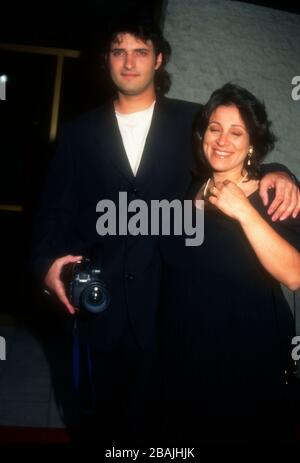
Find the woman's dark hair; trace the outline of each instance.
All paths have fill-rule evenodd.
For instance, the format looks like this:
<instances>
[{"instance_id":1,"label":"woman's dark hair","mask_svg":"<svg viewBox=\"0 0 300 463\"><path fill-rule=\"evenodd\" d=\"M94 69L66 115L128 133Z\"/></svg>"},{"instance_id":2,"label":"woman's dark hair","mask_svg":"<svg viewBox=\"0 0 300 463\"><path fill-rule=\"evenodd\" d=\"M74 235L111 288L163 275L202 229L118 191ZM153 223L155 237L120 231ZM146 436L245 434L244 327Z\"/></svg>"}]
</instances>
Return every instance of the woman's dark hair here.
<instances>
[{"instance_id":1,"label":"woman's dark hair","mask_svg":"<svg viewBox=\"0 0 300 463\"><path fill-rule=\"evenodd\" d=\"M160 29L150 17L146 16L138 16L131 15L128 17L124 16L108 25L106 33L101 46L102 52L102 63L104 64L106 60L105 59L110 50L112 44L117 40L117 36L121 33L128 33L145 42L149 40L152 42L156 56L161 53L162 55L162 63L158 70L155 73L154 81L155 87L157 93L163 95L169 91L171 84L171 79L169 73L164 69L171 55L171 47L168 41L164 38Z\"/></svg>"},{"instance_id":2,"label":"woman's dark hair","mask_svg":"<svg viewBox=\"0 0 300 463\"><path fill-rule=\"evenodd\" d=\"M260 178L260 165L265 156L273 149L276 141L276 137L270 129L271 123L268 119L264 103L258 100L254 95L244 88L231 83L227 83L222 87L214 91L200 113L195 122L194 129L194 143L197 159L201 164L202 176L203 174L203 167L207 174L211 170L204 155L203 148L203 140L205 132L209 124L209 120L213 112L220 106L231 106L233 105L237 107L249 133L250 143L253 147L254 151L251 160L251 165L247 166L247 158L246 158L244 167L248 173L248 178Z\"/></svg>"}]
</instances>

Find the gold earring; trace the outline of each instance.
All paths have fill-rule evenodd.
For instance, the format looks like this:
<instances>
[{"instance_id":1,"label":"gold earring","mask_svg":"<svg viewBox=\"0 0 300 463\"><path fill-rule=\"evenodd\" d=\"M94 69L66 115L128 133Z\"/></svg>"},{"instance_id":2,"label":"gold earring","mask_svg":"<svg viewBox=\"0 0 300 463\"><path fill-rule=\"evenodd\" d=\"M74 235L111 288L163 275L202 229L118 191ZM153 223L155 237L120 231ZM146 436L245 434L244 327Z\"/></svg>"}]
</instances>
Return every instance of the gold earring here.
<instances>
[{"instance_id":1,"label":"gold earring","mask_svg":"<svg viewBox=\"0 0 300 463\"><path fill-rule=\"evenodd\" d=\"M248 152L248 156L247 165L250 166L251 164L251 158L253 154L254 151L253 146L250 145L249 148Z\"/></svg>"}]
</instances>

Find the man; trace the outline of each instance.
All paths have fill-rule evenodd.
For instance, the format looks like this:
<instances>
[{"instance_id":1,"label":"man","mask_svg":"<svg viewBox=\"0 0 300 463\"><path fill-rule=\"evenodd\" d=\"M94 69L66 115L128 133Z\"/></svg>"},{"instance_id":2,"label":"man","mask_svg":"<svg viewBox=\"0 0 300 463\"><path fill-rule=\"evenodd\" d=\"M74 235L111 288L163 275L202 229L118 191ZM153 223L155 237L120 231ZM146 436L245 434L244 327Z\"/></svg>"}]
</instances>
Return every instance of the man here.
<instances>
[{"instance_id":1,"label":"man","mask_svg":"<svg viewBox=\"0 0 300 463\"><path fill-rule=\"evenodd\" d=\"M53 161L37 221L36 242L34 257L35 268L42 276L46 287L59 298L71 315L75 315L76 309L67 298L61 274L65 265L76 262L93 249L94 264L100 266L111 297L109 309L91 320L80 322L81 338L91 351L94 372L93 379L96 392L96 423L99 439L103 436L111 440L118 435L139 441L150 439L152 430L158 424L155 420L155 406L158 402L159 386L158 363L158 308L161 273L161 267L156 236L99 236L96 231L97 212L96 205L102 199L108 199L118 204L119 192L128 192L128 201L139 198L150 204L151 200L182 198L188 188L194 163L192 152L192 125L194 117L201 107L197 104L168 99L163 96L169 84L169 77L164 68L170 54L170 47L157 28L150 23L128 23L116 26L110 35L105 55L108 69L117 91L116 99L68 124L61 132L56 155ZM300 210L299 193L292 180L284 173L267 175L262 182L261 195L266 202L268 188L275 186L277 195L270 209L275 219Z\"/></svg>"}]
</instances>

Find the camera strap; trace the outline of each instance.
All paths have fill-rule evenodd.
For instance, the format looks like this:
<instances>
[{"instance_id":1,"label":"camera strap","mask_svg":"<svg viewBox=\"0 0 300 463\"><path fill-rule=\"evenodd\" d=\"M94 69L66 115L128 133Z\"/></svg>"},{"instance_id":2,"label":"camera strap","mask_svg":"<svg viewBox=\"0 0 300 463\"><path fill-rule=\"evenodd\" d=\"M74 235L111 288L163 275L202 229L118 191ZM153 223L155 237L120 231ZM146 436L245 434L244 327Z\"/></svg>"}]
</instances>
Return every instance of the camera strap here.
<instances>
[{"instance_id":1,"label":"camera strap","mask_svg":"<svg viewBox=\"0 0 300 463\"><path fill-rule=\"evenodd\" d=\"M82 413L92 415L95 410L95 392L92 369L92 358L90 346L87 342L81 342L79 329L77 319L76 315L74 320L73 335L73 386L78 399L79 406L82 412Z\"/></svg>"}]
</instances>

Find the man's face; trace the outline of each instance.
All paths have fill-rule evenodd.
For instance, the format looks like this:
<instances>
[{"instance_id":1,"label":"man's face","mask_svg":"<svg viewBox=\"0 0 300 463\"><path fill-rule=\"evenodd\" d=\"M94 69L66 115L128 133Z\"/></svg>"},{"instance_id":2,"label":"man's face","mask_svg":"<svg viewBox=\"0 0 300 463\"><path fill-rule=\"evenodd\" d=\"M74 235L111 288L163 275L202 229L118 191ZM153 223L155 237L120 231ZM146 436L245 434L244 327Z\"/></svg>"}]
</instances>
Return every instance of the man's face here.
<instances>
[{"instance_id":1,"label":"man's face","mask_svg":"<svg viewBox=\"0 0 300 463\"><path fill-rule=\"evenodd\" d=\"M162 60L162 54L156 55L151 41L144 42L129 33L122 33L117 36L117 40L112 43L107 59L112 79L120 92L126 95L140 95L149 89L154 88L154 75L156 70L160 67Z\"/></svg>"}]
</instances>

